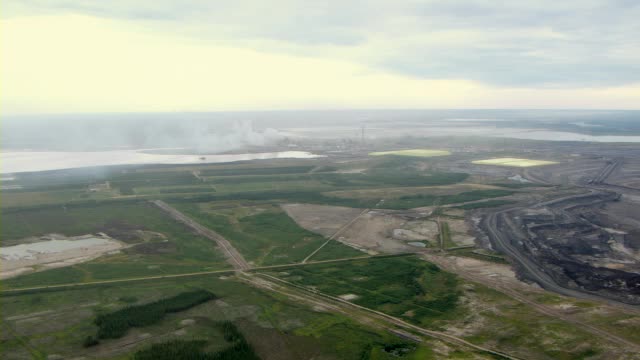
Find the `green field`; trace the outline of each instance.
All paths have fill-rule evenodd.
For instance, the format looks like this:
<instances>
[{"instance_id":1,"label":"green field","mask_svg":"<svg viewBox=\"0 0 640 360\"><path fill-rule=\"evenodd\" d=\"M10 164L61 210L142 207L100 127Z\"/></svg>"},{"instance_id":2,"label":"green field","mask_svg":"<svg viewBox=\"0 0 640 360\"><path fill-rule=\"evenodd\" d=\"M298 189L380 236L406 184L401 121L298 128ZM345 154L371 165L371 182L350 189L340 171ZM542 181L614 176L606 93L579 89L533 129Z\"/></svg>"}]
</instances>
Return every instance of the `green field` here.
<instances>
[{"instance_id":1,"label":"green field","mask_svg":"<svg viewBox=\"0 0 640 360\"><path fill-rule=\"evenodd\" d=\"M310 258L309 261L319 261L362 256L366 256L367 254L351 247L334 240L327 243L324 247Z\"/></svg>"},{"instance_id":2,"label":"green field","mask_svg":"<svg viewBox=\"0 0 640 360\"><path fill-rule=\"evenodd\" d=\"M201 172L201 176L235 176L258 175L270 175L293 174L300 174L307 173L316 167L313 165L301 165L299 166L291 166L269 167L239 168L206 169ZM325 168L325 171L331 169Z\"/></svg>"},{"instance_id":3,"label":"green field","mask_svg":"<svg viewBox=\"0 0 640 360\"><path fill-rule=\"evenodd\" d=\"M350 167L343 165L339 168L330 164L312 165L303 162L290 166L254 163L243 163L215 166L207 165L183 167L168 167L152 166L135 168L127 167L115 167L92 175L78 170L26 175L19 177L19 183L25 188L18 190L4 191L1 208L36 208L40 205L67 204L94 204L102 200L130 198L149 199L178 199L186 197L206 197L212 200L241 200L259 196L265 200L305 200L310 202L357 206L357 202L337 199L322 195L323 192L350 189L429 186L455 184L466 180L468 174L433 171L422 171L415 168L415 162L421 158L409 157L373 157L362 165L367 169L363 172L349 173ZM104 186L101 190L93 191L88 190L96 184Z\"/></svg>"},{"instance_id":4,"label":"green field","mask_svg":"<svg viewBox=\"0 0 640 360\"><path fill-rule=\"evenodd\" d=\"M358 260L343 264L321 264L292 268L281 271L272 271L272 275L297 284L313 288L336 297L351 294L358 296L353 302L359 305L378 310L400 317L420 325L435 328L444 320L459 315L461 310L456 305L459 294L458 281L454 275L442 271L436 266L412 257L390 257L392 258Z\"/></svg>"},{"instance_id":5,"label":"green field","mask_svg":"<svg viewBox=\"0 0 640 360\"><path fill-rule=\"evenodd\" d=\"M186 204L180 203L175 205L182 211L206 226L216 231L228 239L245 258L256 266L294 263L300 262L326 241L323 237L299 227L289 216L277 207L235 208L230 211L206 211L201 204Z\"/></svg>"},{"instance_id":6,"label":"green field","mask_svg":"<svg viewBox=\"0 0 640 360\"><path fill-rule=\"evenodd\" d=\"M173 341L193 341L202 342L200 349L208 354L226 350L235 342L222 327L226 323L231 323L261 359L272 358L276 355L287 359L312 358L343 359L395 359L392 349L407 348L403 359L431 359L424 354L432 354L430 341L420 344L405 341L387 332L364 326L338 314L315 311L306 306L251 287L241 282L208 276L181 280L159 280L147 282L0 297L4 318L18 318L3 321L3 354L5 359L35 358L42 359L55 354L70 358L99 353L105 359L130 359L133 352L140 359L149 354L153 343L162 344ZM159 322L130 330L131 336L149 334L131 346L127 337L119 339L102 339L98 345L87 349L82 346L86 336L98 331L94 321L96 315L108 313L129 307L132 298L137 305L169 298L194 289L202 289L216 294L220 301L210 301L185 310L168 314ZM24 321L30 314L39 314L40 322ZM460 351L455 357L462 359L473 354L467 351Z\"/></svg>"},{"instance_id":7,"label":"green field","mask_svg":"<svg viewBox=\"0 0 640 360\"><path fill-rule=\"evenodd\" d=\"M408 150L399 150L393 151L373 152L368 155L375 156L394 155L399 156L422 157L447 156L451 154L449 151L445 150L418 149L410 149Z\"/></svg>"},{"instance_id":8,"label":"green field","mask_svg":"<svg viewBox=\"0 0 640 360\"><path fill-rule=\"evenodd\" d=\"M474 190L452 195L437 195L427 194L407 195L392 199L385 200L383 208L396 209L407 209L425 206L444 205L468 202L491 198L508 196L515 193L512 191L497 189L490 189L488 190Z\"/></svg>"}]
</instances>

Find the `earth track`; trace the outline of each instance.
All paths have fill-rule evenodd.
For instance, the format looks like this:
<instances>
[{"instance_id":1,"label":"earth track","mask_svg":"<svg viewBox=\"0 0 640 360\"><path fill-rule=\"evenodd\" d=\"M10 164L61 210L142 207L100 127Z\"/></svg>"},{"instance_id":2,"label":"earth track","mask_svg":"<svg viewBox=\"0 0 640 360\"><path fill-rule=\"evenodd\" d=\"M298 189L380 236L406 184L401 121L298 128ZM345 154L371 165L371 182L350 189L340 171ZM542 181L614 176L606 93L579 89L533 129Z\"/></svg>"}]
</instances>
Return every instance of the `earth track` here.
<instances>
[{"instance_id":1,"label":"earth track","mask_svg":"<svg viewBox=\"0 0 640 360\"><path fill-rule=\"evenodd\" d=\"M311 258L325 246L337 236L343 232L347 229L356 221L365 214L369 211L369 209L365 209L350 221L335 232L328 240L315 250L302 261L302 263L307 263L307 261Z\"/></svg>"},{"instance_id":2,"label":"earth track","mask_svg":"<svg viewBox=\"0 0 640 360\"><path fill-rule=\"evenodd\" d=\"M369 325L378 324L378 328L382 327L398 336L404 337L408 336L403 332L398 335L397 327L452 344L464 347L485 353L495 357L513 360L519 360L520 358L495 350L476 345L458 337L441 332L425 329L379 311L364 307L345 300L312 290L302 286L265 274L259 274L261 278L257 279L254 277L243 277L243 280L257 287L271 291L277 292L289 298L330 309L348 316ZM289 289L287 289L292 287L300 290L305 294L294 293ZM274 281L285 285L278 285L273 282ZM379 325L382 321L383 325Z\"/></svg>"},{"instance_id":3,"label":"earth track","mask_svg":"<svg viewBox=\"0 0 640 360\"><path fill-rule=\"evenodd\" d=\"M236 270L246 270L251 267L241 254L233 247L229 241L219 234L208 228L203 226L162 200L154 200L150 201L159 208L164 211L177 221L181 222L193 230L198 234L208 238L216 242L223 251L229 262Z\"/></svg>"}]
</instances>

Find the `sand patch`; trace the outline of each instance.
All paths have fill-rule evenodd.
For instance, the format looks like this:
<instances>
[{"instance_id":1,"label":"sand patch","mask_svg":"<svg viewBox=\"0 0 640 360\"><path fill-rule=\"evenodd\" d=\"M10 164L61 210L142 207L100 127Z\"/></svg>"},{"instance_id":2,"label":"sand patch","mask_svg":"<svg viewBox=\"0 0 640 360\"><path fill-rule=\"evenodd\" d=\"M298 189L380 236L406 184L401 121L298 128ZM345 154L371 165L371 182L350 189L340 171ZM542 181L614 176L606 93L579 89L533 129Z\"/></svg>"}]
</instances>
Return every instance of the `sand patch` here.
<instances>
[{"instance_id":1,"label":"sand patch","mask_svg":"<svg viewBox=\"0 0 640 360\"><path fill-rule=\"evenodd\" d=\"M336 232L350 221L361 213L362 209L357 209L345 207L307 204L284 204L281 207L297 224L306 229L320 234L329 237L336 233Z\"/></svg>"},{"instance_id":2,"label":"sand patch","mask_svg":"<svg viewBox=\"0 0 640 360\"><path fill-rule=\"evenodd\" d=\"M342 294L344 295L340 295L339 298L349 301L354 300L359 298L359 296L354 294Z\"/></svg>"},{"instance_id":3,"label":"sand patch","mask_svg":"<svg viewBox=\"0 0 640 360\"><path fill-rule=\"evenodd\" d=\"M87 235L72 237L68 237L58 234L51 234L40 238L35 242L33 238L25 239L24 243L12 246L0 247L0 257L2 261L2 268L0 272L0 279L4 279L35 271L67 266L91 260L108 253L116 251L127 246L127 245L102 233L97 235Z\"/></svg>"}]
</instances>

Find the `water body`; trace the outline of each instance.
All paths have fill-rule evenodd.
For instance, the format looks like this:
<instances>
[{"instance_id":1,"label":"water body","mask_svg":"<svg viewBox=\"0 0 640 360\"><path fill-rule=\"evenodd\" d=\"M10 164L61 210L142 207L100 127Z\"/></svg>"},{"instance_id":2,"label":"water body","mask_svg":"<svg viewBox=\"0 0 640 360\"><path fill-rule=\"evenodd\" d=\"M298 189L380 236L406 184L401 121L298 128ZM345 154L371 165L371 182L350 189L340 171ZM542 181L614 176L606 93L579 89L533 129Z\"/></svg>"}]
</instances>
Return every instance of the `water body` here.
<instances>
[{"instance_id":1,"label":"water body","mask_svg":"<svg viewBox=\"0 0 640 360\"><path fill-rule=\"evenodd\" d=\"M18 151L1 153L2 161L0 169L0 173L7 174L11 173L30 172L88 167L118 165L167 164L197 164L220 163L253 160L289 158L314 158L322 156L302 151L293 151L258 153L197 155L171 154L163 154L144 152L140 150L116 150L112 151L76 152L44 152Z\"/></svg>"},{"instance_id":2,"label":"water body","mask_svg":"<svg viewBox=\"0 0 640 360\"><path fill-rule=\"evenodd\" d=\"M513 138L520 139L537 140L560 141L576 141L587 142L610 143L636 143L640 142L640 136L599 135L595 136L585 134L555 131L537 130L533 130L531 131L525 131L494 135L496 137Z\"/></svg>"},{"instance_id":3,"label":"water body","mask_svg":"<svg viewBox=\"0 0 640 360\"><path fill-rule=\"evenodd\" d=\"M568 141L610 143L640 143L640 136L634 135L625 136L617 135L590 135L571 132L531 129L514 128L491 126L480 126L482 121L469 121L467 126L439 126L435 124L404 124L405 127L399 125L395 127L386 126L369 126L365 128L365 136L370 139L408 136L415 137L469 136L474 136L551 141ZM359 138L362 129L353 126L349 127L335 126L327 127L285 128L281 132L291 137L314 138L335 138L338 133L344 137ZM457 119L461 124L463 119Z\"/></svg>"},{"instance_id":4,"label":"water body","mask_svg":"<svg viewBox=\"0 0 640 360\"><path fill-rule=\"evenodd\" d=\"M38 254L47 254L60 253L69 250L109 244L112 240L103 238L83 238L85 239L71 240L52 240L26 244L4 247L0 247L0 257L4 260L28 260L35 259Z\"/></svg>"}]
</instances>

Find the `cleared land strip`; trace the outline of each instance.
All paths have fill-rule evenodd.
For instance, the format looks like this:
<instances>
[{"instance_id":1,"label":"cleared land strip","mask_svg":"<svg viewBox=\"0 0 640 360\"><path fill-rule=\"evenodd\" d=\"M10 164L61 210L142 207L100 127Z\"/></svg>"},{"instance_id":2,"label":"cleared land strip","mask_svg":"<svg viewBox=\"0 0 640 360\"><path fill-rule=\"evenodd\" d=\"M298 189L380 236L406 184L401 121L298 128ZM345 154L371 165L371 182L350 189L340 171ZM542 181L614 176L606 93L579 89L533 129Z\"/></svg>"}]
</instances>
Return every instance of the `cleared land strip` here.
<instances>
[{"instance_id":1,"label":"cleared land strip","mask_svg":"<svg viewBox=\"0 0 640 360\"><path fill-rule=\"evenodd\" d=\"M620 166L620 161L614 161L606 164L596 176L592 179L588 181L588 184L592 184L596 185L603 184L613 171Z\"/></svg>"},{"instance_id":2,"label":"cleared land strip","mask_svg":"<svg viewBox=\"0 0 640 360\"><path fill-rule=\"evenodd\" d=\"M301 262L305 263L311 258L319 251L337 236L343 232L348 228L358 219L363 215L369 211L369 209L364 209L363 211L346 224L335 232L329 239L314 251Z\"/></svg>"},{"instance_id":3,"label":"cleared land strip","mask_svg":"<svg viewBox=\"0 0 640 360\"><path fill-rule=\"evenodd\" d=\"M489 282L483 277L468 271L466 271L439 256L424 254L421 256L431 263L436 264L445 270L453 273L469 281L476 282L487 286L531 307L538 312L574 325L597 336L639 352L640 354L640 345L620 337L609 332L566 315L542 304L535 302L520 294L518 290L499 285L493 282Z\"/></svg>"},{"instance_id":4,"label":"cleared land strip","mask_svg":"<svg viewBox=\"0 0 640 360\"><path fill-rule=\"evenodd\" d=\"M317 305L336 311L369 325L379 323L387 330L396 333L398 327L408 331L416 333L443 341L454 345L468 348L495 356L495 357L516 360L521 359L511 355L477 345L469 342L461 338L438 331L428 330L409 323L403 320L385 313L352 303L346 300L319 292L300 285L294 284L270 275L260 273L260 280L253 276L242 276L245 281L255 286L282 294L292 299L303 301L310 304ZM290 288L293 288L304 291L305 294L292 292Z\"/></svg>"},{"instance_id":5,"label":"cleared land strip","mask_svg":"<svg viewBox=\"0 0 640 360\"><path fill-rule=\"evenodd\" d=\"M151 202L167 213L173 218L183 223L192 229L197 233L210 239L216 242L218 245L224 252L230 264L237 270L246 270L250 268L250 266L240 253L230 244L228 240L212 230L201 225L168 204L161 200L154 200Z\"/></svg>"},{"instance_id":6,"label":"cleared land strip","mask_svg":"<svg viewBox=\"0 0 640 360\"><path fill-rule=\"evenodd\" d=\"M118 279L79 283L72 283L22 288L8 289L4 289L0 290L0 294L13 294L22 292L46 290L62 290L70 288L103 285L131 282L188 277L193 277L206 275L225 274L232 274L241 270L230 269L228 270L217 270L198 272L179 274L172 274L153 276L130 278ZM375 255L371 256L367 255L340 259L336 259L316 261L309 262L305 264L301 263L297 263L257 267L246 270L251 272L255 271L276 269L281 268L287 268L326 263L332 263L354 261L366 259L395 257L404 256L412 256L416 253L402 253L404 254L382 255Z\"/></svg>"}]
</instances>

